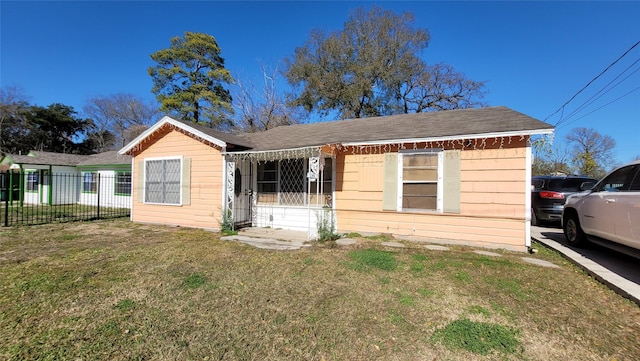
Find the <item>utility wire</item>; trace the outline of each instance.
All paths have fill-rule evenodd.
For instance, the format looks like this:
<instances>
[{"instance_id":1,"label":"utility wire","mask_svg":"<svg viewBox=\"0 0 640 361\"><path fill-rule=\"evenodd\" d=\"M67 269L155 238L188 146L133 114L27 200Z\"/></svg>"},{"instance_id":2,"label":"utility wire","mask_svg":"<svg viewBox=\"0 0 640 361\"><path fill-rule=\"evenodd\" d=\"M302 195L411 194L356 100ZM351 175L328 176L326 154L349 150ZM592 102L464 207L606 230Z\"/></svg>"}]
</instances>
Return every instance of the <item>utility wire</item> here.
<instances>
[{"instance_id":1,"label":"utility wire","mask_svg":"<svg viewBox=\"0 0 640 361\"><path fill-rule=\"evenodd\" d=\"M617 98L601 106L582 116L567 123L566 123L560 127L556 128L559 129L575 122L595 112L596 111L617 101L624 97L625 97L638 90L640 90L640 87L637 87Z\"/></svg>"},{"instance_id":2,"label":"utility wire","mask_svg":"<svg viewBox=\"0 0 640 361\"><path fill-rule=\"evenodd\" d=\"M562 110L564 110L564 107L567 105L578 95L597 79L601 76L607 71L621 59L625 56L633 49L640 44L639 40L617 59L603 70L603 71L586 84L586 85L577 92L567 101L563 105L550 115L545 118L545 121Z\"/></svg>"},{"instance_id":3,"label":"utility wire","mask_svg":"<svg viewBox=\"0 0 640 361\"><path fill-rule=\"evenodd\" d=\"M628 75L610 87L609 86L640 61L640 58L639 58L617 76L604 86L597 92L578 107L566 117L562 116L560 120L556 124L556 126L560 126L563 123L569 120L578 113L583 110L590 105L612 90L617 87L623 82L640 70L640 68L638 68L633 71Z\"/></svg>"}]
</instances>

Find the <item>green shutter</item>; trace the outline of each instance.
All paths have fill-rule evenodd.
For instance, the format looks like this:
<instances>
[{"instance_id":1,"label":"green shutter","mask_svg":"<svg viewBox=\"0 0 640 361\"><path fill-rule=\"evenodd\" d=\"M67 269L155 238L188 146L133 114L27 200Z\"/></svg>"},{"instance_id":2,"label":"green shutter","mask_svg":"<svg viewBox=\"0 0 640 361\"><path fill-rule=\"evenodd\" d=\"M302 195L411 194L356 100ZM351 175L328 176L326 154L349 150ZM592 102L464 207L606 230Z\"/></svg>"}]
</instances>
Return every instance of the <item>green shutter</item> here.
<instances>
[{"instance_id":1,"label":"green shutter","mask_svg":"<svg viewBox=\"0 0 640 361\"><path fill-rule=\"evenodd\" d=\"M190 158L182 158L182 177L181 184L182 190L181 188L182 196L182 205L190 205L191 198L191 194L190 173L191 165Z\"/></svg>"},{"instance_id":2,"label":"green shutter","mask_svg":"<svg viewBox=\"0 0 640 361\"><path fill-rule=\"evenodd\" d=\"M443 211L446 213L460 213L460 184L461 180L460 159L460 150L448 150L444 152L443 193Z\"/></svg>"},{"instance_id":3,"label":"green shutter","mask_svg":"<svg viewBox=\"0 0 640 361\"><path fill-rule=\"evenodd\" d=\"M397 197L398 167L398 153L388 153L384 155L384 172L383 195L383 210L397 210Z\"/></svg>"},{"instance_id":4,"label":"green shutter","mask_svg":"<svg viewBox=\"0 0 640 361\"><path fill-rule=\"evenodd\" d=\"M144 161L139 161L137 164L137 173L135 179L135 188L136 198L137 202L142 203L144 202L144 171L145 173Z\"/></svg>"}]
</instances>

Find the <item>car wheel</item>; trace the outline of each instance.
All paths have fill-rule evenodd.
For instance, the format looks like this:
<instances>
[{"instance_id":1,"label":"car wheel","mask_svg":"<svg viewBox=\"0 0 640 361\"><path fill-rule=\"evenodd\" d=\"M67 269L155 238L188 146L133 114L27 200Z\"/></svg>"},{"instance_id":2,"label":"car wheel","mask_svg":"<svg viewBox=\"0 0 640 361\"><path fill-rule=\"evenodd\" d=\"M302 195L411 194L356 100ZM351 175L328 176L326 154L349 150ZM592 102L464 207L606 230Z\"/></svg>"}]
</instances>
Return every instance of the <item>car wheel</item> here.
<instances>
[{"instance_id":1,"label":"car wheel","mask_svg":"<svg viewBox=\"0 0 640 361\"><path fill-rule=\"evenodd\" d=\"M540 223L538 219L534 210L533 208L531 211L531 225L534 226L538 226Z\"/></svg>"},{"instance_id":2,"label":"car wheel","mask_svg":"<svg viewBox=\"0 0 640 361\"><path fill-rule=\"evenodd\" d=\"M567 241L570 245L575 246L580 246L586 243L586 237L582 229L578 220L577 215L570 214L572 215L568 215L564 223L563 230Z\"/></svg>"}]
</instances>

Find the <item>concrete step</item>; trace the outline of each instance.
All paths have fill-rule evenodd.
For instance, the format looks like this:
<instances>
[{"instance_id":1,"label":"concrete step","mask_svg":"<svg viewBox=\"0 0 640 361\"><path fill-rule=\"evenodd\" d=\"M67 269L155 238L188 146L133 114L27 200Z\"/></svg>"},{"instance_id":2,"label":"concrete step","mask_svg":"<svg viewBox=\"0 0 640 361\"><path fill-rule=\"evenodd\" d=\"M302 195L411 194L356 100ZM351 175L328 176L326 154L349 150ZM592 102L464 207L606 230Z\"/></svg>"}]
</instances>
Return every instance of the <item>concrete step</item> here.
<instances>
[{"instance_id":1,"label":"concrete step","mask_svg":"<svg viewBox=\"0 0 640 361\"><path fill-rule=\"evenodd\" d=\"M293 241L304 242L308 241L308 236L307 232L301 231L296 231L280 229L269 228L253 227L243 228L237 231L239 236L245 236L255 238L263 238L280 240L287 241Z\"/></svg>"}]
</instances>

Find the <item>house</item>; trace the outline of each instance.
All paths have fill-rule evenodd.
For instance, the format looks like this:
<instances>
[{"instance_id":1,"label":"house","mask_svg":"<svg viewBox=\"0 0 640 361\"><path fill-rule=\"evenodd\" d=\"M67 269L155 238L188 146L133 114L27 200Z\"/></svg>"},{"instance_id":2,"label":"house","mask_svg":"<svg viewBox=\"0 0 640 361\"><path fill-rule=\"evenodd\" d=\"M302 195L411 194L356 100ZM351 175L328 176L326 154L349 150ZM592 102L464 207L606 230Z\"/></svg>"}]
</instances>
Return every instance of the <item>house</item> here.
<instances>
[{"instance_id":1,"label":"house","mask_svg":"<svg viewBox=\"0 0 640 361\"><path fill-rule=\"evenodd\" d=\"M0 160L0 164L9 165L11 169L19 173L18 181L20 186L17 199L12 195L10 200L20 201L26 204L42 204L49 205L72 204L78 203L95 205L100 196L101 206L125 208L130 208L131 170L131 157L119 154L115 151L107 152L94 155L83 155L36 151L31 151L26 155L5 154Z\"/></svg>"},{"instance_id":2,"label":"house","mask_svg":"<svg viewBox=\"0 0 640 361\"><path fill-rule=\"evenodd\" d=\"M131 157L126 155L121 155L116 151L110 151L88 156L85 160L78 163L76 167L82 176L82 185L78 203L92 205L99 204L104 207L123 208L130 208L131 204Z\"/></svg>"},{"instance_id":3,"label":"house","mask_svg":"<svg viewBox=\"0 0 640 361\"><path fill-rule=\"evenodd\" d=\"M445 243L473 244L486 247L526 250L530 245L531 136L553 133L552 126L506 107L489 107L285 126L258 133L235 135L165 117L119 151L133 157L133 186L131 219L135 221L214 229L218 229L223 221L238 226L268 227L307 231L310 239L315 238L318 227L333 224L338 232L375 232Z\"/></svg>"}]
</instances>

